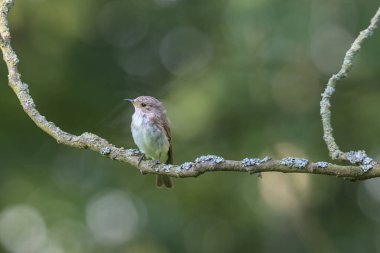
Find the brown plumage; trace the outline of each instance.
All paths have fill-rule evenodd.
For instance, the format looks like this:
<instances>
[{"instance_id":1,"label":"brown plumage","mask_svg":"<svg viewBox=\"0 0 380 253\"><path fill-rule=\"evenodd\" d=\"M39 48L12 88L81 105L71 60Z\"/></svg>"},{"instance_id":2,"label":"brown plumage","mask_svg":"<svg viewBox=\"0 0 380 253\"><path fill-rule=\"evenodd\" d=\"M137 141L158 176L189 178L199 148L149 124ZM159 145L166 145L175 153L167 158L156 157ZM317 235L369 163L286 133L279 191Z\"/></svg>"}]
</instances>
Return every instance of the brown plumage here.
<instances>
[{"instance_id":1,"label":"brown plumage","mask_svg":"<svg viewBox=\"0 0 380 253\"><path fill-rule=\"evenodd\" d=\"M127 99L135 106L135 113L133 114L131 128L134 141L139 148L147 157L158 160L163 163L172 164L173 160L171 140L171 134L168 120L165 109L161 102L153 97L147 96L141 96L135 99ZM164 185L170 189L173 185L171 178L165 175L157 175L156 180L157 187Z\"/></svg>"}]
</instances>

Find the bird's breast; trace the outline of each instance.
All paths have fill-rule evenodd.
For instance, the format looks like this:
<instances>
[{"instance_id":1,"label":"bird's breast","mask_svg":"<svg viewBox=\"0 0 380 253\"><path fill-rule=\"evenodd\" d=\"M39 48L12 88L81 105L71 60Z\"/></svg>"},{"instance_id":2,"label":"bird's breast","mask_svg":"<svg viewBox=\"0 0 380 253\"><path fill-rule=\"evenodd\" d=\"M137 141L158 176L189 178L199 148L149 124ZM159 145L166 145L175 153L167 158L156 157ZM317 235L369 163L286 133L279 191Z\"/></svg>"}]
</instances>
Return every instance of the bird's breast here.
<instances>
[{"instance_id":1,"label":"bird's breast","mask_svg":"<svg viewBox=\"0 0 380 253\"><path fill-rule=\"evenodd\" d=\"M158 160L162 162L166 162L170 145L167 137L165 131L156 124L150 120L146 115L135 113L132 118L132 122L131 127L132 135L135 143L144 154L151 158Z\"/></svg>"}]
</instances>

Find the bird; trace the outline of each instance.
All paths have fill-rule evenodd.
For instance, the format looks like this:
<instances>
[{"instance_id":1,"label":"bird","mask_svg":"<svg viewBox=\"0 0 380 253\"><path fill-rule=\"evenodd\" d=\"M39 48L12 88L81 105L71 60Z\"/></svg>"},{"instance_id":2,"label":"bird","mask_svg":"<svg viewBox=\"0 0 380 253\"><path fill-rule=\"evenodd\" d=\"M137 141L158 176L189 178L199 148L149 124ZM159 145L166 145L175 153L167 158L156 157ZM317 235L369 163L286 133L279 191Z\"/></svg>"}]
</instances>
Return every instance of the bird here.
<instances>
[{"instance_id":1,"label":"bird","mask_svg":"<svg viewBox=\"0 0 380 253\"><path fill-rule=\"evenodd\" d=\"M162 103L157 99L151 96L140 96L134 99L124 99L132 103L136 112L132 115L131 128L132 136L135 143L143 154L148 158L167 164L172 164L173 162L172 146L171 141L171 134L168 117L167 118L166 110ZM170 176L164 175L156 175L156 185L159 187L164 186L168 188L173 188L173 182Z\"/></svg>"}]
</instances>

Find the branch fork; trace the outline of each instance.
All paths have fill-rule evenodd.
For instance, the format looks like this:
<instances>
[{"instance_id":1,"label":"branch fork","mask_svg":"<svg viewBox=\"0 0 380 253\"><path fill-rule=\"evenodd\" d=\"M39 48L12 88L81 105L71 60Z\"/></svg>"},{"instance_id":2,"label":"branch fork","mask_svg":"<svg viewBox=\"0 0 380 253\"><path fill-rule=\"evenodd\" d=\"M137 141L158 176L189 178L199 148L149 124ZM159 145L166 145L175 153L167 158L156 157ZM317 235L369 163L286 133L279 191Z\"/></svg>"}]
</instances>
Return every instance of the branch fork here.
<instances>
[{"instance_id":1,"label":"branch fork","mask_svg":"<svg viewBox=\"0 0 380 253\"><path fill-rule=\"evenodd\" d=\"M322 121L324 135L323 137L329 151L330 157L334 160L347 161L352 164L359 165L365 172L373 168L378 163L368 156L364 150L344 152L338 146L333 135L333 129L331 123L331 104L330 100L335 91L336 83L348 76L348 74L352 67L354 58L360 50L362 43L370 37L372 36L380 21L380 6L371 21L370 24L367 28L360 32L358 36L354 41L346 53L340 70L330 78L322 95L322 98L320 102L320 113Z\"/></svg>"}]
</instances>

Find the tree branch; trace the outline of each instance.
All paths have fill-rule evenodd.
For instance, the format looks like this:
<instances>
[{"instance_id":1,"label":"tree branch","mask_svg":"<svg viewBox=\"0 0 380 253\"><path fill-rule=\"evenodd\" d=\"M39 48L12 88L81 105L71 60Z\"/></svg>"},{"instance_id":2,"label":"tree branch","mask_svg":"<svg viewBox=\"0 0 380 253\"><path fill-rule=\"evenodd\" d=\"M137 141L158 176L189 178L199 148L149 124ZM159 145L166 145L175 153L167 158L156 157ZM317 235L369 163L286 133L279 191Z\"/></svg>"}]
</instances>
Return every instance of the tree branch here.
<instances>
[{"instance_id":1,"label":"tree branch","mask_svg":"<svg viewBox=\"0 0 380 253\"><path fill-rule=\"evenodd\" d=\"M310 163L307 159L287 157L281 160L272 160L269 158L260 159L254 158L246 158L241 161L226 160L220 157L211 155L199 157L193 162L187 162L181 165L170 165L158 164L154 161L143 161L139 163L140 158L142 154L138 150L132 149L117 148L106 140L94 134L86 132L78 136L66 132L62 130L52 122L49 122L44 116L40 114L29 92L28 84L22 82L20 73L18 72L17 65L19 61L15 52L11 46L11 38L7 18L8 13L15 0L1 0L0 7L0 44L4 60L7 66L9 75L9 85L13 90L17 96L26 114L34 121L37 126L51 136L59 143L76 148L85 149L89 149L111 159L130 164L138 169L144 174L165 174L174 177L196 177L206 172L226 171L255 173L275 171L286 173L307 173L328 175L345 178L352 180L362 180L375 177L380 177L380 165L374 163L369 172L365 168L366 163L360 162L365 165L357 166L342 166L324 162ZM341 153L332 136L332 130L330 122L329 99L332 94L336 81L344 77L347 73L352 64L353 55L357 53L358 49L362 41L369 36L376 26L379 19L379 11L372 21L370 27L362 32L355 41L352 48L348 51L341 71L330 79L327 90L321 102L321 112L324 124L325 134L329 147L330 152L340 154L336 157L342 157Z\"/></svg>"},{"instance_id":2,"label":"tree branch","mask_svg":"<svg viewBox=\"0 0 380 253\"><path fill-rule=\"evenodd\" d=\"M363 42L367 39L372 36L380 21L380 6L379 8L374 16L371 20L370 25L358 35L345 55L341 68L338 73L331 76L323 93L322 94L322 98L320 102L320 112L322 121L324 136L323 136L328 148L330 156L333 160L349 161L353 164L359 164L368 165L362 168L369 171L376 163L373 159L367 156L364 150L345 152L341 151L335 140L331 123L331 113L330 109L331 105L330 100L335 91L336 83L347 76L353 65L353 59L359 51Z\"/></svg>"}]
</instances>

